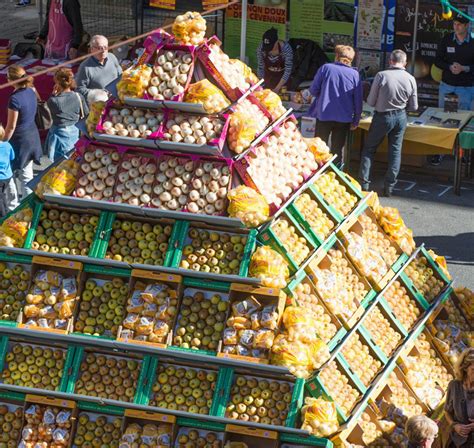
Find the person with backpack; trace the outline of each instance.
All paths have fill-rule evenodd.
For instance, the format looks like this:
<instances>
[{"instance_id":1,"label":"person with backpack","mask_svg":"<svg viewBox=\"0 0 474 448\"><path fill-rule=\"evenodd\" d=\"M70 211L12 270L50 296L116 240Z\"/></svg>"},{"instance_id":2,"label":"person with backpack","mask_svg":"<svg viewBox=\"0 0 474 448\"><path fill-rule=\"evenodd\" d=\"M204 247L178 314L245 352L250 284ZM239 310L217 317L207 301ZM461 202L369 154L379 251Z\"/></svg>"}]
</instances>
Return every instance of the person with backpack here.
<instances>
[{"instance_id":1,"label":"person with backpack","mask_svg":"<svg viewBox=\"0 0 474 448\"><path fill-rule=\"evenodd\" d=\"M45 145L48 156L51 161L55 161L64 156L72 149L79 138L80 133L77 124L80 120L85 118L88 113L88 108L86 102L81 94L75 92L76 84L72 70L65 68L61 68L55 74L55 85L53 91L53 95L49 98L47 103L51 112L53 124L49 130Z\"/></svg>"}]
</instances>

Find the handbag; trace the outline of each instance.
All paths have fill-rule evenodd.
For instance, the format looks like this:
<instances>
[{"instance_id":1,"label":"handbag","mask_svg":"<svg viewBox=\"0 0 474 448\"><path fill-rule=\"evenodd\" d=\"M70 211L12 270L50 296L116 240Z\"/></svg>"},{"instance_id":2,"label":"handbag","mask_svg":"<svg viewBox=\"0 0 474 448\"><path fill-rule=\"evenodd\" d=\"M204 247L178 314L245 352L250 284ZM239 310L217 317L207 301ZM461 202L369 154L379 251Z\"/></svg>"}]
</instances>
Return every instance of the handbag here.
<instances>
[{"instance_id":1,"label":"handbag","mask_svg":"<svg viewBox=\"0 0 474 448\"><path fill-rule=\"evenodd\" d=\"M82 102L81 97L78 92L74 92L76 96L78 99L80 107L80 114L79 121L84 119L85 117L85 115Z\"/></svg>"},{"instance_id":2,"label":"handbag","mask_svg":"<svg viewBox=\"0 0 474 448\"><path fill-rule=\"evenodd\" d=\"M39 130L46 130L50 129L53 123L51 111L50 111L49 107L45 101L38 101L37 106L37 110L36 114L35 119L36 124Z\"/></svg>"}]
</instances>

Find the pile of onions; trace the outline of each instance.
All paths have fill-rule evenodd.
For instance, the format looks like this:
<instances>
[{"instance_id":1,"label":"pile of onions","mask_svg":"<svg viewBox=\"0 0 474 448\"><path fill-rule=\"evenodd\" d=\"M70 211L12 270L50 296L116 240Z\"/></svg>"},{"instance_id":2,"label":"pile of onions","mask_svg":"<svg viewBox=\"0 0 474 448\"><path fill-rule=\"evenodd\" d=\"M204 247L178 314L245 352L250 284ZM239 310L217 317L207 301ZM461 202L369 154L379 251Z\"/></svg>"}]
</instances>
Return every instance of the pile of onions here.
<instances>
[{"instance_id":1,"label":"pile of onions","mask_svg":"<svg viewBox=\"0 0 474 448\"><path fill-rule=\"evenodd\" d=\"M150 158L138 156L128 156L122 161L114 198L114 202L121 203L126 203L137 206L147 206L150 202L153 189L153 185L157 168L155 162Z\"/></svg>"},{"instance_id":2,"label":"pile of onions","mask_svg":"<svg viewBox=\"0 0 474 448\"><path fill-rule=\"evenodd\" d=\"M204 213L208 215L221 214L224 212L227 202L226 198L229 186L231 180L229 167L218 162L204 162L196 169L194 178L192 181L192 188L189 194L189 202L187 206L188 210L193 213Z\"/></svg>"},{"instance_id":3,"label":"pile of onions","mask_svg":"<svg viewBox=\"0 0 474 448\"><path fill-rule=\"evenodd\" d=\"M185 158L174 157L170 157L159 162L156 174L156 181L153 190L153 197L151 201L151 206L162 209L177 211L183 209L188 201L187 197L190 190L190 183L193 177L194 169L195 165L193 161Z\"/></svg>"},{"instance_id":4,"label":"pile of onions","mask_svg":"<svg viewBox=\"0 0 474 448\"><path fill-rule=\"evenodd\" d=\"M180 51L166 51L157 57L153 71L154 73L150 80L150 83L147 89L148 94L156 100L170 100L175 96L183 94L187 83L193 60L192 56L188 53Z\"/></svg>"},{"instance_id":5,"label":"pile of onions","mask_svg":"<svg viewBox=\"0 0 474 448\"><path fill-rule=\"evenodd\" d=\"M215 139L218 139L223 129L224 123L221 119L205 116L199 116L178 114L166 122L166 131L164 134L164 139L175 142L181 142L191 144L204 145Z\"/></svg>"},{"instance_id":6,"label":"pile of onions","mask_svg":"<svg viewBox=\"0 0 474 448\"><path fill-rule=\"evenodd\" d=\"M246 80L242 71L240 65L229 62L229 56L223 52L219 46L215 44L210 45L210 51L209 57L212 62L220 74L225 80L231 88L238 88L244 91L248 90L250 88L250 84Z\"/></svg>"},{"instance_id":7,"label":"pile of onions","mask_svg":"<svg viewBox=\"0 0 474 448\"><path fill-rule=\"evenodd\" d=\"M111 150L107 150L100 148L91 148L93 149L85 152L81 166L82 175L79 177L74 194L80 198L99 200L110 200L112 199L116 176L120 159L120 155L117 151Z\"/></svg>"},{"instance_id":8,"label":"pile of onions","mask_svg":"<svg viewBox=\"0 0 474 448\"><path fill-rule=\"evenodd\" d=\"M124 137L143 138L147 138L152 134L157 132L163 119L163 113L148 110L124 108L120 109L115 108L111 108L108 112L107 116L102 125L103 129L103 133L110 135L116 135Z\"/></svg>"}]
</instances>

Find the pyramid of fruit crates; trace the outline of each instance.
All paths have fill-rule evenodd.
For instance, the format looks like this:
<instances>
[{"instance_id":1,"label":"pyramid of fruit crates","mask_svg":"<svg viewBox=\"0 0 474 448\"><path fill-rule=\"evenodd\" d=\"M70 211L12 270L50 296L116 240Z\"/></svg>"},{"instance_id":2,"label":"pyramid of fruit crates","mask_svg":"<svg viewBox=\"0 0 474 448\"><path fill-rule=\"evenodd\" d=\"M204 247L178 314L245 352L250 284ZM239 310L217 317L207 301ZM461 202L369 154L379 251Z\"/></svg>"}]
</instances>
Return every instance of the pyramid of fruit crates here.
<instances>
[{"instance_id":1,"label":"pyramid of fruit crates","mask_svg":"<svg viewBox=\"0 0 474 448\"><path fill-rule=\"evenodd\" d=\"M1 223L0 232L0 447L29 446L139 446L213 447L404 446L403 425L408 415L437 412L460 350L472 344L472 297L467 290L455 294L448 274L424 247L417 248L396 212L381 207L336 167L321 142L302 139L290 110L285 110L278 98L262 88L247 66L224 55L216 38L204 40L205 21L196 13L178 17L171 36L160 30L146 40L142 54L118 85L119 98L93 108L87 123L91 136L80 140L71 159L49 169L30 196ZM289 336L291 316L304 327L302 313L312 326L302 344ZM336 423L329 413L321 418L321 398L336 405ZM289 272L285 279L271 277L283 259ZM308 359L305 351L317 346L317 369Z\"/></svg>"}]
</instances>

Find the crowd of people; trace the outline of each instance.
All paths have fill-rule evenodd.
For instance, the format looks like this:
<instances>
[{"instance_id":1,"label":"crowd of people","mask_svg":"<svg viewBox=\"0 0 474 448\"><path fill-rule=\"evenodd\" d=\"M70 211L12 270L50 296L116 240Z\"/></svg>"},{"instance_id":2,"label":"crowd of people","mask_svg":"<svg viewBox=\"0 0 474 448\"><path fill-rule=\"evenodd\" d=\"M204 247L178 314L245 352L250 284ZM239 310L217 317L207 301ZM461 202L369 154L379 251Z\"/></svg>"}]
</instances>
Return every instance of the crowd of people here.
<instances>
[{"instance_id":1,"label":"crowd of people","mask_svg":"<svg viewBox=\"0 0 474 448\"><path fill-rule=\"evenodd\" d=\"M107 37L97 35L90 38L89 47L93 55L82 62L75 77L70 69L60 69L55 74L55 86L47 103L52 116L52 124L43 147L35 120L39 95L22 67L13 65L8 68L8 81L18 81L8 103L8 118L2 139L11 143L15 156L11 161L13 177L17 179L19 191L14 188L15 182L4 182L11 198L6 208L11 211L18 203L18 199L31 192L28 186L33 177L33 163L39 163L43 150L53 162L65 155L79 138L78 123L88 114L88 105L99 99L108 99L110 87L120 76L123 70L114 54L108 52ZM383 195L392 196L400 168L403 138L407 125L407 112L418 110L416 79L406 71L407 55L401 50L394 50L389 57L389 69L378 72L371 85L366 101L374 110L374 116L361 155L359 178L363 191L370 189L370 173L376 151L386 136L388 137L388 164L384 182ZM315 135L330 143L332 152L338 156L338 163L344 165L344 149L349 133L359 126L364 95L361 77L355 65L356 51L348 45L336 45L334 62L324 64L318 70L307 92L313 99L308 115L316 119ZM474 100L474 42L468 31L468 20L460 14L453 21L453 33L446 35L440 43L435 63L443 72L439 90L439 106L443 107L446 94L458 94L461 108L470 109ZM81 19L80 6L77 0L48 0L46 21L36 41L45 47L45 57L72 59L77 56L84 32ZM257 73L264 81L264 86L278 93L290 80L294 64L294 53L290 44L280 39L274 27L265 32L257 51ZM437 164L439 156L431 160Z\"/></svg>"},{"instance_id":2,"label":"crowd of people","mask_svg":"<svg viewBox=\"0 0 474 448\"><path fill-rule=\"evenodd\" d=\"M33 78L28 75L23 67L13 64L8 67L7 80L15 82L13 91L9 98L7 122L4 128L0 123L0 138L2 150L0 168L0 192L3 192L0 212L2 216L17 207L20 200L31 193L30 183L34 177L33 164L40 164L42 155L46 154L52 163L67 155L73 148L80 136L80 122L86 118L89 112L89 104L99 100L106 101L110 94L108 87L118 79L122 71L121 67L116 57L108 51L108 41L106 37L98 35L91 38L90 44L92 55L82 62L76 75L68 68L60 68L54 74L54 87L51 95L47 100L47 109L50 113L52 122L44 142L42 143L36 120L38 105L42 100L34 86Z\"/></svg>"}]
</instances>

